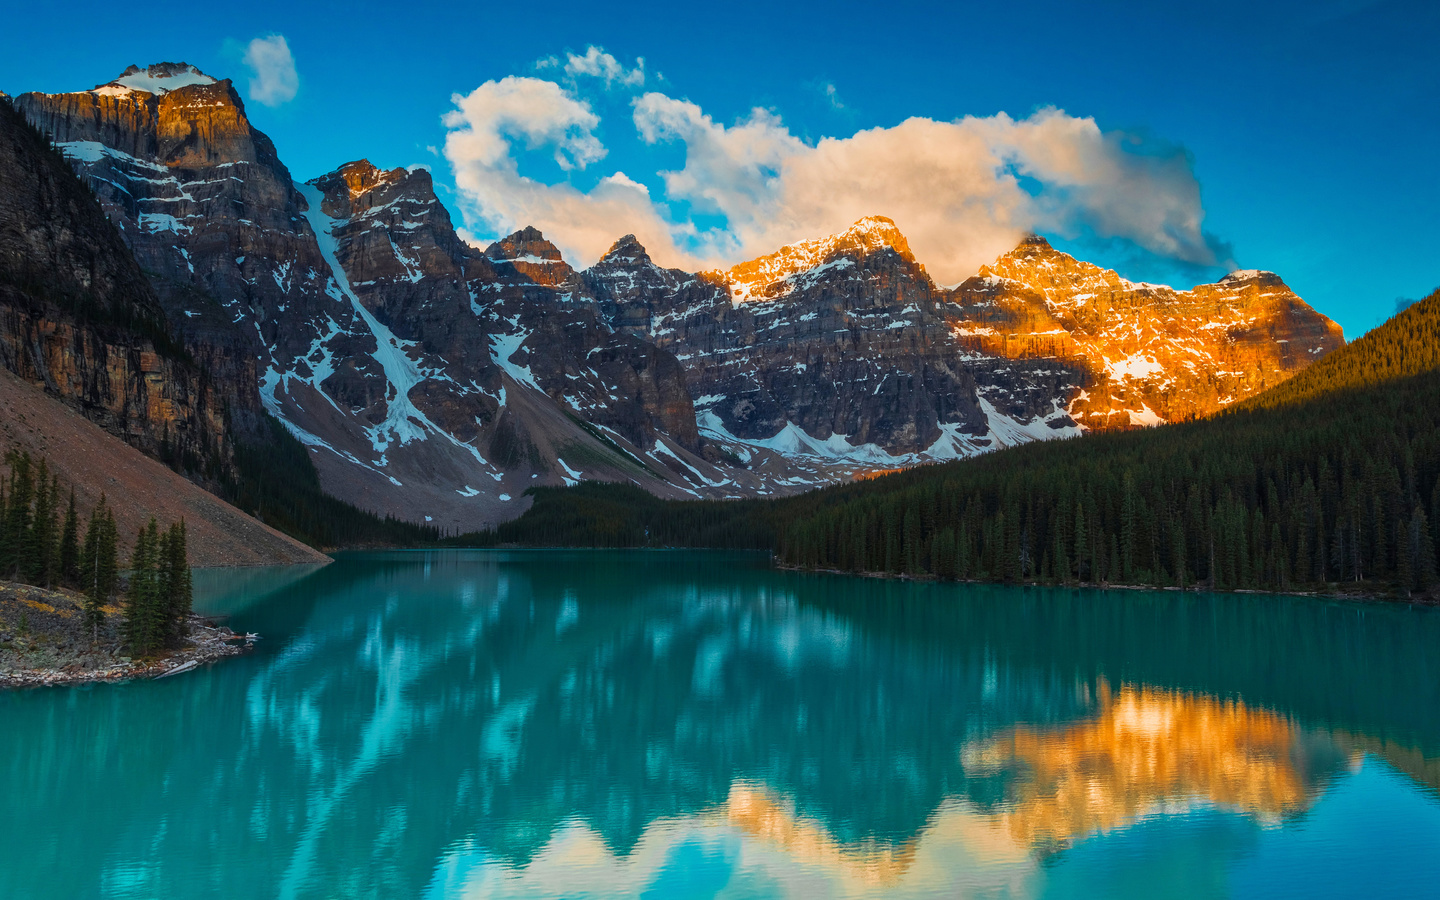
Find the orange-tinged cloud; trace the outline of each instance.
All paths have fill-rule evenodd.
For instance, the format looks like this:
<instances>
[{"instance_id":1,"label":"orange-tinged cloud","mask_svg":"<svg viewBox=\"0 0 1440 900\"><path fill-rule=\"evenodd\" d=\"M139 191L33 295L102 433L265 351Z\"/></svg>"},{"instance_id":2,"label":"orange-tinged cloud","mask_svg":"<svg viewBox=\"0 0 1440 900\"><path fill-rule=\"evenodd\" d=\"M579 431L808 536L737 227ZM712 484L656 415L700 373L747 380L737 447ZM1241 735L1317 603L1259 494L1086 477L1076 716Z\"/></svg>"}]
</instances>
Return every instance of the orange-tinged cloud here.
<instances>
[{"instance_id":1,"label":"orange-tinged cloud","mask_svg":"<svg viewBox=\"0 0 1440 900\"><path fill-rule=\"evenodd\" d=\"M603 159L606 151L595 134L600 119L571 89L542 79L509 77L456 96L444 152L454 168L468 226L498 235L530 224L540 228L578 266L590 265L622 233L635 233L661 264L691 268L722 268L797 241L841 231L865 215L888 215L908 238L918 258L941 283L959 282L1016 244L1026 232L1079 233L1129 240L1159 255L1203 266L1219 262L1202 230L1204 212L1188 156L1178 149L1135 151L1124 135L1102 132L1096 121L1048 108L1018 120L1004 114L947 121L919 118L808 143L793 135L777 114L759 108L730 126L717 122L695 103L653 91L634 98L632 120L643 143L683 143L685 166L658 174L665 194L653 198L637 181L618 172L586 192L566 182L549 184L519 175L516 154L519 150L551 149L562 168L583 169ZM724 226L704 229L670 217L670 202L682 202L695 212L724 216ZM574 58L611 83L625 78L605 66L608 55Z\"/></svg>"}]
</instances>

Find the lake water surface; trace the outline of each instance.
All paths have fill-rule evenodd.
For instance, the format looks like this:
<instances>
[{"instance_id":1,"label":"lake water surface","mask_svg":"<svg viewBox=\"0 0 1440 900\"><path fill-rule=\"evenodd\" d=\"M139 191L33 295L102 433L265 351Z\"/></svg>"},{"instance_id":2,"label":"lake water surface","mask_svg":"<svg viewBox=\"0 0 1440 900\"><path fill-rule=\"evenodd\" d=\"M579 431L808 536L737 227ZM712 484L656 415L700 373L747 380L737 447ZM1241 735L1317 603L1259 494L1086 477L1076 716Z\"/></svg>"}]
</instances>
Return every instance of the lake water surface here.
<instances>
[{"instance_id":1,"label":"lake water surface","mask_svg":"<svg viewBox=\"0 0 1440 900\"><path fill-rule=\"evenodd\" d=\"M1440 897L1440 611L1295 598L936 585L774 572L764 556L720 553L455 552L348 555L320 571L200 572L201 606L233 613L233 626L265 636L256 654L164 681L0 693L0 898L47 898L936 897Z\"/></svg>"}]
</instances>

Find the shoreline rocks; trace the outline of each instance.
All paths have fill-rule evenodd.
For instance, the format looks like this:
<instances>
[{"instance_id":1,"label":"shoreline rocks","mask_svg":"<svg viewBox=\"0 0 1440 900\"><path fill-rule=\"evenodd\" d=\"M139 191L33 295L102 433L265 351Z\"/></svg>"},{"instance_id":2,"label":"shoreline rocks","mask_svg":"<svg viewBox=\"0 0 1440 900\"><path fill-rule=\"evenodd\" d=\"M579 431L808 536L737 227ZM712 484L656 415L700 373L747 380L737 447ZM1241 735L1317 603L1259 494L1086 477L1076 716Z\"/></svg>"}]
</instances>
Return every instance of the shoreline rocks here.
<instances>
[{"instance_id":1,"label":"shoreline rocks","mask_svg":"<svg viewBox=\"0 0 1440 900\"><path fill-rule=\"evenodd\" d=\"M158 678L190 671L210 662L250 652L258 635L235 632L209 617L191 614L184 646L147 659L134 659L124 654L119 634L122 617L120 608L108 605L97 637L83 625L83 595L67 590L53 590L22 584L0 582L0 689L119 681L140 678Z\"/></svg>"}]
</instances>

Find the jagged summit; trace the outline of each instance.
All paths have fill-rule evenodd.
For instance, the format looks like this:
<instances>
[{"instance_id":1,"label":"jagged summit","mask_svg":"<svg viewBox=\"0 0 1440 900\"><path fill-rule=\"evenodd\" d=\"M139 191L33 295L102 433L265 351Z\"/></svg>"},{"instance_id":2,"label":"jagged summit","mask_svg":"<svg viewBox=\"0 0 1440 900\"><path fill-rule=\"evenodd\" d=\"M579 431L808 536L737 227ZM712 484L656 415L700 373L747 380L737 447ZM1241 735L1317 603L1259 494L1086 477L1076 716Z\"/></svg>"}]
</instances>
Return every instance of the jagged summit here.
<instances>
[{"instance_id":1,"label":"jagged summit","mask_svg":"<svg viewBox=\"0 0 1440 900\"><path fill-rule=\"evenodd\" d=\"M554 244L545 239L543 233L532 226L526 227L490 244L484 252L488 258L498 261L514 260L563 262L562 254Z\"/></svg>"},{"instance_id":2,"label":"jagged summit","mask_svg":"<svg viewBox=\"0 0 1440 900\"><path fill-rule=\"evenodd\" d=\"M1251 270L1236 270L1229 273L1217 283L1219 284L1248 282L1252 281L1271 282L1283 284L1283 280L1273 271L1249 269Z\"/></svg>"},{"instance_id":3,"label":"jagged summit","mask_svg":"<svg viewBox=\"0 0 1440 900\"><path fill-rule=\"evenodd\" d=\"M1002 255L991 265L982 266L976 279L996 278L1019 282L1039 291L1053 301L1063 302L1067 296L1079 295L1084 298L1117 291L1135 291L1151 294L1187 295L1206 286L1200 285L1189 291L1162 284L1130 281L1115 271L1081 260L1052 246L1045 237L1031 233L1024 236L1014 249ZM1251 282L1288 290L1280 276L1266 270L1235 270L1214 283L1215 287L1234 288Z\"/></svg>"},{"instance_id":4,"label":"jagged summit","mask_svg":"<svg viewBox=\"0 0 1440 900\"><path fill-rule=\"evenodd\" d=\"M139 92L161 95L187 86L216 84L218 80L202 72L195 66L185 63L162 62L144 68L134 65L129 66L118 78L106 84L97 86L92 92L108 94Z\"/></svg>"},{"instance_id":5,"label":"jagged summit","mask_svg":"<svg viewBox=\"0 0 1440 900\"><path fill-rule=\"evenodd\" d=\"M1340 327L1305 304L1273 273L1246 269L1189 290L1126 280L1113 270L1085 262L1054 248L1042 237L1031 235L952 291L953 329L969 348L1007 358L1060 357L1090 372L1090 385L1067 408L1071 416L1088 428L1154 424L1207 414L1260 390L1344 343Z\"/></svg>"},{"instance_id":6,"label":"jagged summit","mask_svg":"<svg viewBox=\"0 0 1440 900\"><path fill-rule=\"evenodd\" d=\"M881 246L888 246L901 252L910 253L908 243L892 219L879 215L864 217L858 220L844 232L835 237L863 243L868 247L877 248Z\"/></svg>"},{"instance_id":7,"label":"jagged summit","mask_svg":"<svg viewBox=\"0 0 1440 900\"><path fill-rule=\"evenodd\" d=\"M858 261L870 254L889 249L913 264L915 259L905 238L893 221L887 217L875 215L861 218L845 230L825 237L812 239L785 246L773 253L735 266L724 273L738 302L772 295L776 292L765 290L767 286L844 258Z\"/></svg>"},{"instance_id":8,"label":"jagged summit","mask_svg":"<svg viewBox=\"0 0 1440 900\"><path fill-rule=\"evenodd\" d=\"M407 170L399 168L387 171L376 167L366 158L345 163L329 174L310 181L329 191L325 183L332 179L338 179L344 182L352 198L381 185L403 180L407 174Z\"/></svg>"},{"instance_id":9,"label":"jagged summit","mask_svg":"<svg viewBox=\"0 0 1440 900\"><path fill-rule=\"evenodd\" d=\"M600 258L599 264L606 264L630 266L641 266L653 264L645 248L639 241L634 234L627 234L618 239Z\"/></svg>"},{"instance_id":10,"label":"jagged summit","mask_svg":"<svg viewBox=\"0 0 1440 900\"><path fill-rule=\"evenodd\" d=\"M564 260L560 250L537 229L532 226L528 226L492 243L484 251L484 256L497 265L496 271L503 276L518 276L527 281L549 286L556 286L566 282L574 276L574 271Z\"/></svg>"}]
</instances>

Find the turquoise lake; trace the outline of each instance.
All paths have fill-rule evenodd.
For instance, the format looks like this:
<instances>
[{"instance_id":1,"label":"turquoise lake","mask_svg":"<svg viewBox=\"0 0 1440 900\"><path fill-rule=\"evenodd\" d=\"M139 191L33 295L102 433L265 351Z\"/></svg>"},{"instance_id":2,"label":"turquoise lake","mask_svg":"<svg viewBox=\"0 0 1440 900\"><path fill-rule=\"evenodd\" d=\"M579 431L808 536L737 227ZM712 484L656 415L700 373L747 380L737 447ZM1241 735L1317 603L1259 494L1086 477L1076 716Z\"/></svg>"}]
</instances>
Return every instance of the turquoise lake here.
<instances>
[{"instance_id":1,"label":"turquoise lake","mask_svg":"<svg viewBox=\"0 0 1440 900\"><path fill-rule=\"evenodd\" d=\"M198 571L199 606L263 636L255 654L161 681L0 693L0 898L393 898L622 897L1291 898L1440 896L1440 610L1283 597L925 584L775 571L763 555L718 552L457 552L347 554L325 569Z\"/></svg>"}]
</instances>

